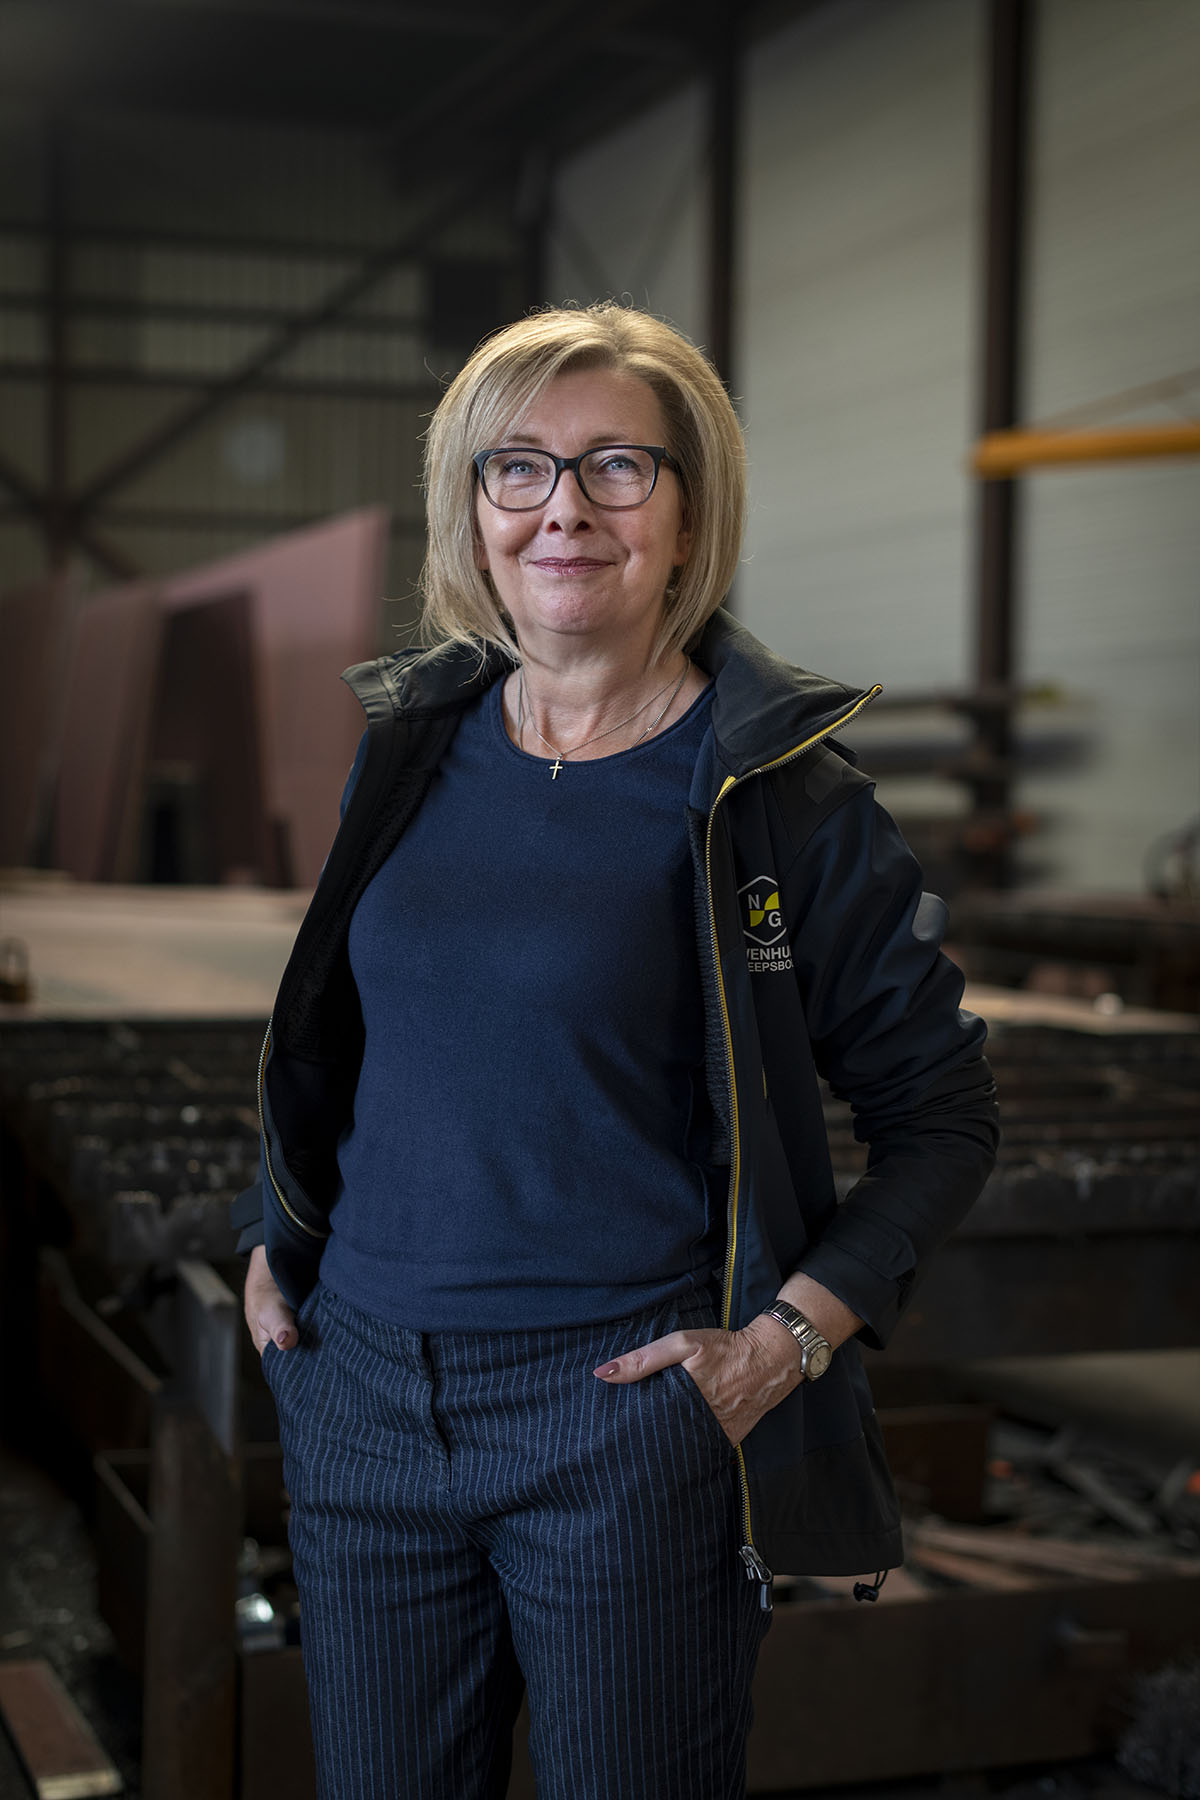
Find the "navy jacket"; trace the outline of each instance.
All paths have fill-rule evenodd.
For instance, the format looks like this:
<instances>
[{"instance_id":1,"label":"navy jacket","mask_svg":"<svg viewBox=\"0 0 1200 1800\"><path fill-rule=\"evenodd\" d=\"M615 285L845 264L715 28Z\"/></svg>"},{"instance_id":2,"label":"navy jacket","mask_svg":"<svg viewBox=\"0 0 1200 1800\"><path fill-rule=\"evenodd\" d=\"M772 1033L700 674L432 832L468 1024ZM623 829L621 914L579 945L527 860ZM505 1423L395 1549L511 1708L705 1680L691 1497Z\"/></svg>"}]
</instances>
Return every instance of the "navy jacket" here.
<instances>
[{"instance_id":1,"label":"navy jacket","mask_svg":"<svg viewBox=\"0 0 1200 1800\"><path fill-rule=\"evenodd\" d=\"M730 1167L723 1321L738 1329L773 1301L786 1274L802 1268L866 1320L861 1336L874 1348L885 1345L930 1255L975 1200L994 1162L997 1135L994 1087L982 1054L983 1022L959 1010L963 978L940 952L946 908L921 890L920 869L865 779L831 740L880 690L854 691L781 661L723 612L715 615L691 654L715 679L711 729L697 763L686 817L696 870L696 923L705 988L708 1082L717 1136L713 1156ZM367 714L367 733L343 819L281 981L259 1069L264 1179L234 1204L242 1251L265 1241L272 1274L293 1306L313 1286L337 1184L337 1144L353 1107L363 1028L346 944L355 903L412 819L465 706L510 667L502 657L453 647L378 659L345 673ZM818 1382L801 1385L755 1427L738 1451L746 1572L769 1586L769 1573L860 1573L900 1562L899 1518L857 1343L849 1343ZM824 1128L818 1076L852 1104L856 1134L869 1145L868 1171L838 1205ZM393 1126L402 1164L403 1126Z\"/></svg>"}]
</instances>

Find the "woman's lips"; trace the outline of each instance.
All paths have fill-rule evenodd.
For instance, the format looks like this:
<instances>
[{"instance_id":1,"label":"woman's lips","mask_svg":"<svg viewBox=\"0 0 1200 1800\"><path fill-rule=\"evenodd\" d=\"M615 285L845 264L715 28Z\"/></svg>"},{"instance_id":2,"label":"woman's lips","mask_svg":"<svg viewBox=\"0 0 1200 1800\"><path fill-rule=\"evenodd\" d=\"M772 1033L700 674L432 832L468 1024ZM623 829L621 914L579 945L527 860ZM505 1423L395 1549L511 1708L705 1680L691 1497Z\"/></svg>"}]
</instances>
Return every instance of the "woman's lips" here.
<instances>
[{"instance_id":1,"label":"woman's lips","mask_svg":"<svg viewBox=\"0 0 1200 1800\"><path fill-rule=\"evenodd\" d=\"M569 576L583 575L608 566L603 561L588 558L561 559L557 558L535 559L533 566L553 574Z\"/></svg>"}]
</instances>

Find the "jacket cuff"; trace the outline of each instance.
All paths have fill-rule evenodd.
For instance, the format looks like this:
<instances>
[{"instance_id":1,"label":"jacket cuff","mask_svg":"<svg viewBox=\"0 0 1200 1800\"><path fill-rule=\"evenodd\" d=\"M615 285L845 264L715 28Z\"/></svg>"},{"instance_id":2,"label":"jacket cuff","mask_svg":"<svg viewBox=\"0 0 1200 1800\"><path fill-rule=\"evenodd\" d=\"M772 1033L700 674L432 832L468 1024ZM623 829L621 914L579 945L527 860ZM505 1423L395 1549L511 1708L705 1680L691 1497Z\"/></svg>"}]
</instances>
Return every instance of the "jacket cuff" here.
<instances>
[{"instance_id":1,"label":"jacket cuff","mask_svg":"<svg viewBox=\"0 0 1200 1800\"><path fill-rule=\"evenodd\" d=\"M239 1255L248 1255L252 1249L266 1240L263 1213L263 1192L261 1183L256 1183L236 1196L230 1207L230 1224L239 1234L236 1248Z\"/></svg>"},{"instance_id":2,"label":"jacket cuff","mask_svg":"<svg viewBox=\"0 0 1200 1800\"><path fill-rule=\"evenodd\" d=\"M865 1322L856 1336L871 1349L882 1350L900 1318L903 1296L895 1278L882 1275L838 1244L818 1243L797 1263L797 1269L831 1292Z\"/></svg>"}]
</instances>

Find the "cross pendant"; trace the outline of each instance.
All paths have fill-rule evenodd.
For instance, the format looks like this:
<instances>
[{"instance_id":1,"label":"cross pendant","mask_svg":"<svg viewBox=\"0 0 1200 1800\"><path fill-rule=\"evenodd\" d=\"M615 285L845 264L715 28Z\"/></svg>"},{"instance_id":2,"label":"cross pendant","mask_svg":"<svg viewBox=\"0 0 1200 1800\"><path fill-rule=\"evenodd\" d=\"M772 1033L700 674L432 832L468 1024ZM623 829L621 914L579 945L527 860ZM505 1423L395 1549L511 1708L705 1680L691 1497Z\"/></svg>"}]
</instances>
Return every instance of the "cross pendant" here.
<instances>
[{"instance_id":1,"label":"cross pendant","mask_svg":"<svg viewBox=\"0 0 1200 1800\"><path fill-rule=\"evenodd\" d=\"M552 780L556 780L558 774L565 765L563 763L560 758L556 758L555 762L551 766L551 771Z\"/></svg>"}]
</instances>

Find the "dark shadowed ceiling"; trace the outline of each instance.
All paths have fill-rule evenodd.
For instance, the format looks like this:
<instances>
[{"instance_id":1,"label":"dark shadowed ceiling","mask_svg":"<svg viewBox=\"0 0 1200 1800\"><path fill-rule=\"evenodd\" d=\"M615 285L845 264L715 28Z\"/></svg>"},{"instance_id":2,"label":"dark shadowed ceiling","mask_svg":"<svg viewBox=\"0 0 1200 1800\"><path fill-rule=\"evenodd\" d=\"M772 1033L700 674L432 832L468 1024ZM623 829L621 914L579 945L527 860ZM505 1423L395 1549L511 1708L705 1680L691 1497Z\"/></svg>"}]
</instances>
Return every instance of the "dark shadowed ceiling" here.
<instances>
[{"instance_id":1,"label":"dark shadowed ceiling","mask_svg":"<svg viewBox=\"0 0 1200 1800\"><path fill-rule=\"evenodd\" d=\"M84 107L398 131L403 137L420 129L476 141L495 123L524 127L541 142L566 148L710 64L734 27L747 35L799 8L746 0L615 0L593 5L566 0L515 7L454 0L182 0L0 0L0 91L67 113Z\"/></svg>"}]
</instances>

